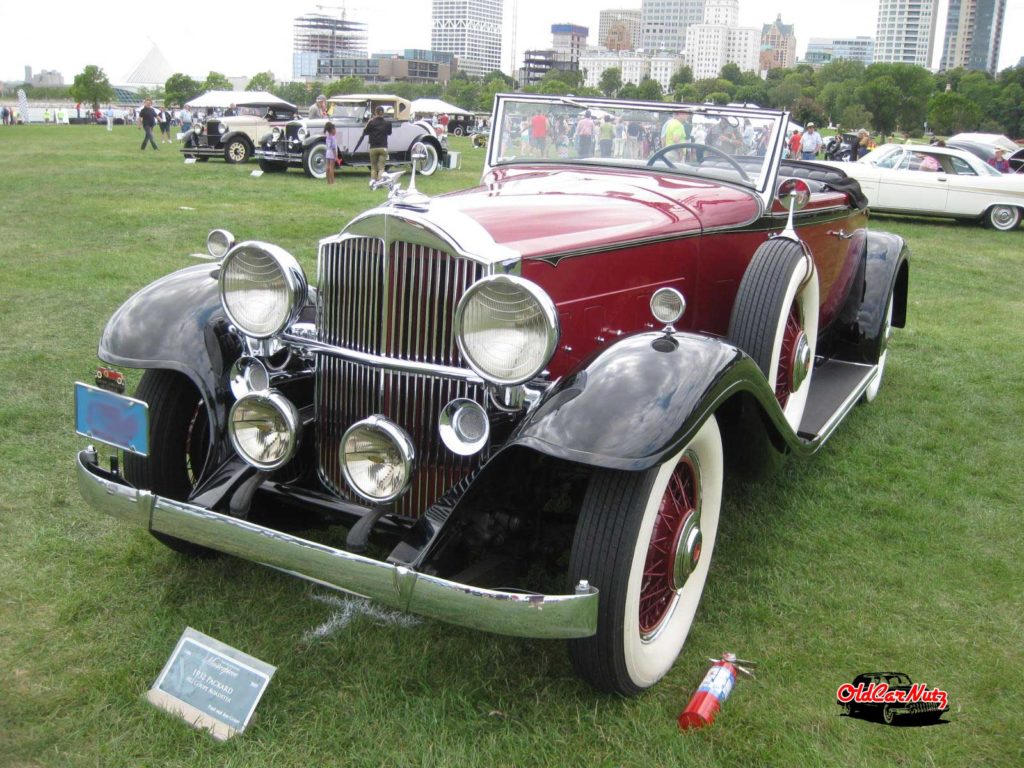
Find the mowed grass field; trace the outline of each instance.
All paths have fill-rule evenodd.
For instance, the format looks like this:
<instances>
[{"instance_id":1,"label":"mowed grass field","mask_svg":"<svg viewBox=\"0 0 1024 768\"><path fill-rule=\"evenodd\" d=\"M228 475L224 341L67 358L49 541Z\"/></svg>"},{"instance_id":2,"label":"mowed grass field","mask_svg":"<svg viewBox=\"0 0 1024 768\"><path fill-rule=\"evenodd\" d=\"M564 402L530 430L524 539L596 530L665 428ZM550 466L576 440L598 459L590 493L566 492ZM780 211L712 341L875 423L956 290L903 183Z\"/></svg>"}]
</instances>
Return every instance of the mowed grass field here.
<instances>
[{"instance_id":1,"label":"mowed grass field","mask_svg":"<svg viewBox=\"0 0 1024 768\"><path fill-rule=\"evenodd\" d=\"M715 560L691 637L672 673L650 693L629 701L597 694L574 678L561 644L493 636L426 621L400 623L389 613L368 614L357 601L254 564L228 558L196 563L175 555L148 536L84 506L73 479L73 456L87 442L73 434L72 384L92 377L99 334L111 313L139 287L190 263L213 226L282 245L314 276L317 241L384 196L367 190L367 171L343 171L333 188L294 172L252 178L253 165L185 164L174 146L140 153L138 129L33 126L0 131L0 766L893 766L1012 766L1024 763L1020 718L1024 708L1024 555L1021 508L1024 491L1024 232L996 233L976 225L875 217L871 226L903 234L913 251L908 327L894 336L883 390L874 405L858 407L823 449L809 460L788 460L764 482L728 481ZM223 745L152 708L142 699L187 625L278 666L249 732ZM896 669L949 692L951 709L941 726L902 729L839 716L835 689L860 672ZM757 680L741 679L712 728L681 734L675 720L708 667L707 657L729 650L759 662ZM419 182L431 195L477 183L483 156L458 139L465 166Z\"/></svg>"}]
</instances>

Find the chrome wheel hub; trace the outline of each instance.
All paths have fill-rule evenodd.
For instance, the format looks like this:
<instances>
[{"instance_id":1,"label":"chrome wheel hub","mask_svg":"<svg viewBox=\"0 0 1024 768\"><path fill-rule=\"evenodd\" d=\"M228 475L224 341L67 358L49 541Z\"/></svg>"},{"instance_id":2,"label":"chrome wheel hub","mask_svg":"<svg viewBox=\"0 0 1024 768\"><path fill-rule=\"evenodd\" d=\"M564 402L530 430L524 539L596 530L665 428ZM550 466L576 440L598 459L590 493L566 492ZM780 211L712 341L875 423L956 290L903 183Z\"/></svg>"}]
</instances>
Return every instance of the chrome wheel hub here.
<instances>
[{"instance_id":1,"label":"chrome wheel hub","mask_svg":"<svg viewBox=\"0 0 1024 768\"><path fill-rule=\"evenodd\" d=\"M811 352L809 343L805 334L801 331L794 347L792 365L790 366L791 376L791 380L789 383L790 392L796 392L800 387L806 378L811 368Z\"/></svg>"},{"instance_id":2,"label":"chrome wheel hub","mask_svg":"<svg viewBox=\"0 0 1024 768\"><path fill-rule=\"evenodd\" d=\"M702 535L699 525L699 515L695 512L691 512L687 517L680 529L675 543L673 559L672 576L672 586L675 591L682 589L686 581L696 568L699 561L702 547Z\"/></svg>"}]
</instances>

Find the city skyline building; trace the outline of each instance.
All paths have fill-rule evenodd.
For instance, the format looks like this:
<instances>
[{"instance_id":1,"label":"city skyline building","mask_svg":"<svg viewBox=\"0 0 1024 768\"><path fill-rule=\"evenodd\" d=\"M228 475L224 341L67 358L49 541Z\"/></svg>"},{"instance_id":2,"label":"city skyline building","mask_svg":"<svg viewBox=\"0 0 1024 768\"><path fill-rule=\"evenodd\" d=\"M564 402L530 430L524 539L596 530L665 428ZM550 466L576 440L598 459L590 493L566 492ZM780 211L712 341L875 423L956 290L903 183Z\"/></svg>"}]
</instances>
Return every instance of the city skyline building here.
<instances>
[{"instance_id":1,"label":"city skyline building","mask_svg":"<svg viewBox=\"0 0 1024 768\"><path fill-rule=\"evenodd\" d=\"M874 56L876 62L913 64L927 68L931 66L937 21L937 10L938 0L880 0L877 20Z\"/></svg>"},{"instance_id":2,"label":"city skyline building","mask_svg":"<svg viewBox=\"0 0 1024 768\"><path fill-rule=\"evenodd\" d=\"M641 8L641 36L639 48L650 51L667 51L677 53L685 49L687 29L692 25L705 23L705 0L643 0Z\"/></svg>"},{"instance_id":3,"label":"city skyline building","mask_svg":"<svg viewBox=\"0 0 1024 768\"><path fill-rule=\"evenodd\" d=\"M634 49L640 46L641 36L641 9L610 9L600 11L598 29L597 46L605 49L617 51Z\"/></svg>"},{"instance_id":4,"label":"city skyline building","mask_svg":"<svg viewBox=\"0 0 1024 768\"><path fill-rule=\"evenodd\" d=\"M761 44L761 30L750 27L738 27L739 0L706 0L703 23L690 25L687 29L683 55L692 71L695 80L707 79L718 77L723 66L728 63L734 63L743 71L757 71L759 66L759 56Z\"/></svg>"},{"instance_id":5,"label":"city skyline building","mask_svg":"<svg viewBox=\"0 0 1024 768\"><path fill-rule=\"evenodd\" d=\"M503 15L503 0L432 0L431 49L438 52L455 54L459 69L471 76L482 77L495 70L501 70Z\"/></svg>"},{"instance_id":6,"label":"city skyline building","mask_svg":"<svg viewBox=\"0 0 1024 768\"><path fill-rule=\"evenodd\" d=\"M942 58L940 64L941 71L960 67L971 70L985 71L993 75L997 72L1006 8L1006 0L950 0L947 15Z\"/></svg>"},{"instance_id":7,"label":"city skyline building","mask_svg":"<svg viewBox=\"0 0 1024 768\"><path fill-rule=\"evenodd\" d=\"M548 49L530 49L524 52L523 65L518 71L517 78L520 84L524 86L539 83L550 70L576 71L579 67L580 57L587 47L589 28L573 24L555 24L551 26L552 47Z\"/></svg>"},{"instance_id":8,"label":"city skyline building","mask_svg":"<svg viewBox=\"0 0 1024 768\"><path fill-rule=\"evenodd\" d=\"M875 41L873 37L859 36L852 38L810 38L803 62L815 66L820 66L835 60L857 60L868 66L874 62Z\"/></svg>"},{"instance_id":9,"label":"city skyline building","mask_svg":"<svg viewBox=\"0 0 1024 768\"><path fill-rule=\"evenodd\" d=\"M759 60L759 67L761 71L765 71L777 68L792 68L796 61L796 47L795 26L791 24L784 24L780 13L775 21L763 25L761 35L761 48Z\"/></svg>"},{"instance_id":10,"label":"city skyline building","mask_svg":"<svg viewBox=\"0 0 1024 768\"><path fill-rule=\"evenodd\" d=\"M295 17L293 25L293 78L301 80L313 80L334 79L340 76L335 62L346 59L367 57L367 24L347 19L316 13Z\"/></svg>"}]
</instances>

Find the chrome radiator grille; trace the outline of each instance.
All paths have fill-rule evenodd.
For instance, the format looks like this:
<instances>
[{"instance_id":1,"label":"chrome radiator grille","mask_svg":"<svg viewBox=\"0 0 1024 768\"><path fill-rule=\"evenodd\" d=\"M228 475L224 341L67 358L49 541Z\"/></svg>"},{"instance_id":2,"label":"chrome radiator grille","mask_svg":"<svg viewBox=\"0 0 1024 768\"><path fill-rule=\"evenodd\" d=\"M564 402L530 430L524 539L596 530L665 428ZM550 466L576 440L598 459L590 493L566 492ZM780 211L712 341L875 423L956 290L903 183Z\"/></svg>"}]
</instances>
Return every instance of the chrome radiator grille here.
<instances>
[{"instance_id":1,"label":"chrome radiator grille","mask_svg":"<svg viewBox=\"0 0 1024 768\"><path fill-rule=\"evenodd\" d=\"M486 273L484 265L423 246L401 242L388 245L376 238L349 238L323 244L320 254L318 335L323 343L394 358L462 368L452 329L455 307L467 288ZM417 467L410 490L395 503L395 513L415 518L479 464L486 452L467 458L455 456L437 438L437 421L440 410L453 398L464 397L485 404L484 387L425 375L378 369L321 354L317 367L317 415L321 477L334 492L351 499L339 462L340 441L345 430L356 421L379 413L402 427L414 441Z\"/></svg>"}]
</instances>

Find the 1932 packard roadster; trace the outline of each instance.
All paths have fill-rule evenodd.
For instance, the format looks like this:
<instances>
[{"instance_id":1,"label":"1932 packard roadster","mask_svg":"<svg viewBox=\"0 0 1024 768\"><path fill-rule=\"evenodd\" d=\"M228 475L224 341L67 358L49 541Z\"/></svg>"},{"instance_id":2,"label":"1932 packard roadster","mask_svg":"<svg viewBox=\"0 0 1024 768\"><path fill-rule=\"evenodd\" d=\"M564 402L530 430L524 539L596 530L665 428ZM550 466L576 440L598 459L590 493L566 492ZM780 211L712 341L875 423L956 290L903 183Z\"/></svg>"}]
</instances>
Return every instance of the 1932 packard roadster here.
<instances>
[{"instance_id":1,"label":"1932 packard roadster","mask_svg":"<svg viewBox=\"0 0 1024 768\"><path fill-rule=\"evenodd\" d=\"M653 685L671 669L694 619L715 548L726 460L741 464L767 453L808 455L817 450L858 402L874 400L882 381L891 329L905 325L909 255L900 237L869 230L860 188L838 168L783 159L788 114L769 110L511 95L496 97L488 154L480 186L432 199L389 178L390 199L319 241L317 275L309 277L283 248L216 230L207 239L214 261L182 269L141 290L116 311L102 334L97 354L108 366L145 370L133 398L121 394L123 375L104 367L96 385L76 386L77 432L116 448L109 470L91 445L77 455L79 486L90 505L143 527L174 550L230 553L414 613L485 631L567 641L574 670L599 689L631 696ZM559 128L607 114L656 135L666 119L702 126L701 137L644 153L637 143L598 157L570 140L567 158L552 150ZM344 548L297 537L292 515L302 510L349 527ZM544 123L552 143L532 142L522 126ZM761 139L758 150L742 143L746 120Z\"/></svg>"}]
</instances>

